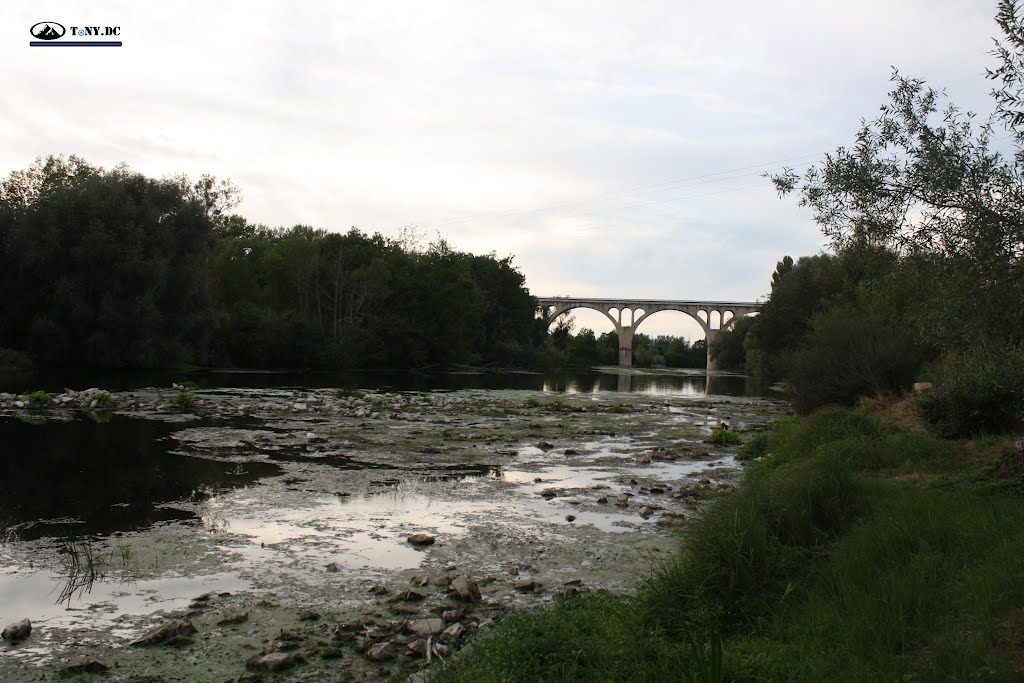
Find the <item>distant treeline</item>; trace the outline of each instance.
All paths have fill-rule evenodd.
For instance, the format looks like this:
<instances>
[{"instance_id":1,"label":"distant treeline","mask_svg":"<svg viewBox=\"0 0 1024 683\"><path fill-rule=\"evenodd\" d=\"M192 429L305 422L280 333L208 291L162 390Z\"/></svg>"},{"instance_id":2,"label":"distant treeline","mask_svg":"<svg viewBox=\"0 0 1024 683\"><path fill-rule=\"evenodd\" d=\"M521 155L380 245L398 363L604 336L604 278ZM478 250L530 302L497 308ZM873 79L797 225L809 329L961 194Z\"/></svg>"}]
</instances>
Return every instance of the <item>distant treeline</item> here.
<instances>
[{"instance_id":1,"label":"distant treeline","mask_svg":"<svg viewBox=\"0 0 1024 683\"><path fill-rule=\"evenodd\" d=\"M237 189L205 175L196 183L184 177L155 180L122 166L107 171L73 156L44 159L0 182L0 287L4 303L0 326L0 347L27 352L45 365L147 368L186 364L251 366L416 368L462 364L528 366L547 335L544 323L535 319L535 303L511 259L455 251L441 238L422 249L411 240L369 236L355 229L341 235L301 225L283 230L254 225L230 211L236 203Z\"/></svg>"},{"instance_id":2,"label":"distant treeline","mask_svg":"<svg viewBox=\"0 0 1024 683\"><path fill-rule=\"evenodd\" d=\"M571 334L575 324L574 318L564 316L555 322L545 343L537 352L537 364L544 367L590 367L600 365L617 365L619 352L618 335L614 332L608 332L598 336L590 328L584 328L575 334ZM658 366L682 368L705 368L707 364L706 341L698 340L692 344L685 338L662 335L653 338L640 332L633 336L632 363L634 367L649 367Z\"/></svg>"}]
</instances>

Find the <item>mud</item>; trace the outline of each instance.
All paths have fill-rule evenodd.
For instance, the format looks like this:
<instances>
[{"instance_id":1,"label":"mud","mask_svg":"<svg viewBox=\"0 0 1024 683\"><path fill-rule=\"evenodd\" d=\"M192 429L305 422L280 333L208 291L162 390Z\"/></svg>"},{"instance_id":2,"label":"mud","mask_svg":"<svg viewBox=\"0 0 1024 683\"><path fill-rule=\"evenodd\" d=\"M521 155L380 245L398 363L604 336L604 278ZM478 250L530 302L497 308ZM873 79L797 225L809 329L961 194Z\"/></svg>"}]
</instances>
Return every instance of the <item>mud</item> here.
<instances>
[{"instance_id":1,"label":"mud","mask_svg":"<svg viewBox=\"0 0 1024 683\"><path fill-rule=\"evenodd\" d=\"M113 393L115 419L95 425L98 434L141 420L161 428L138 435L152 467L184 480L125 490L106 491L101 505L138 512L136 517L106 517L103 528L89 526L98 502L74 506L74 486L64 481L63 518L12 505L0 508L0 619L3 625L27 617L33 621L33 634L19 645L0 644L0 680L213 681L261 680L272 681L388 680L418 670L437 657L449 656L512 610L531 608L582 590L632 591L659 560L675 551L677 525L714 494L733 485L739 473L734 447L718 447L703 441L723 421L745 438L782 412L786 406L762 399L622 394L553 394L536 391L480 390L393 393L274 389L193 390L190 412L175 409L179 388ZM0 421L31 419L40 437L56 425L97 419L86 411L94 395L69 392L41 410L17 405L18 397L0 394ZM176 620L190 622L196 631L149 647L129 646L150 628ZM409 625L424 618L443 618L455 635L424 638ZM448 588L457 576L478 583L482 601L461 603ZM413 546L406 539L416 532L434 536L432 545ZM63 466L49 466L50 478L65 476ZM66 453L66 468L75 469L74 453Z\"/></svg>"}]
</instances>

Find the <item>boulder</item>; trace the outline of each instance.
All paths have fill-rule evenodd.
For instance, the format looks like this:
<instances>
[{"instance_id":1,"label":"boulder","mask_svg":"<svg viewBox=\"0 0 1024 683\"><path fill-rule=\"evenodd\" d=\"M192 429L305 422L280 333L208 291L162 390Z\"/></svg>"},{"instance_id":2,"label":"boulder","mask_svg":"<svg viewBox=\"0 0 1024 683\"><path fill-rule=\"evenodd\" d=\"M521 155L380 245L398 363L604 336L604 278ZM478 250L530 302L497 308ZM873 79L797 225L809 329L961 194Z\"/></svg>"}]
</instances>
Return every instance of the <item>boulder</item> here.
<instances>
[{"instance_id":1,"label":"boulder","mask_svg":"<svg viewBox=\"0 0 1024 683\"><path fill-rule=\"evenodd\" d=\"M419 619L408 622L407 626L408 632L421 636L429 636L441 634L445 629L445 623L443 619L439 618L428 618L424 619Z\"/></svg>"},{"instance_id":2,"label":"boulder","mask_svg":"<svg viewBox=\"0 0 1024 683\"><path fill-rule=\"evenodd\" d=\"M190 622L186 620L180 621L170 621L151 629L129 644L131 646L144 647L168 643L173 640L186 638L196 632L194 625Z\"/></svg>"},{"instance_id":3,"label":"boulder","mask_svg":"<svg viewBox=\"0 0 1024 683\"><path fill-rule=\"evenodd\" d=\"M389 642L382 642L370 646L366 651L366 655L369 660L378 662L389 661L395 658L395 647Z\"/></svg>"},{"instance_id":4,"label":"boulder","mask_svg":"<svg viewBox=\"0 0 1024 683\"><path fill-rule=\"evenodd\" d=\"M423 533L416 533L411 535L407 538L407 542L415 546L427 546L435 543L435 538L429 534Z\"/></svg>"},{"instance_id":5,"label":"boulder","mask_svg":"<svg viewBox=\"0 0 1024 683\"><path fill-rule=\"evenodd\" d=\"M32 626L30 620L26 618L17 622L7 625L0 634L4 640L13 643L21 641L29 637L32 630Z\"/></svg>"},{"instance_id":6,"label":"boulder","mask_svg":"<svg viewBox=\"0 0 1024 683\"><path fill-rule=\"evenodd\" d=\"M482 596L478 584L474 581L463 576L458 576L449 585L449 591L454 594L455 599L465 602L476 603L482 601Z\"/></svg>"},{"instance_id":7,"label":"boulder","mask_svg":"<svg viewBox=\"0 0 1024 683\"><path fill-rule=\"evenodd\" d=\"M246 663L247 667L253 670L274 672L283 670L306 661L306 657L301 652L275 652L264 655L256 655L250 658Z\"/></svg>"}]
</instances>

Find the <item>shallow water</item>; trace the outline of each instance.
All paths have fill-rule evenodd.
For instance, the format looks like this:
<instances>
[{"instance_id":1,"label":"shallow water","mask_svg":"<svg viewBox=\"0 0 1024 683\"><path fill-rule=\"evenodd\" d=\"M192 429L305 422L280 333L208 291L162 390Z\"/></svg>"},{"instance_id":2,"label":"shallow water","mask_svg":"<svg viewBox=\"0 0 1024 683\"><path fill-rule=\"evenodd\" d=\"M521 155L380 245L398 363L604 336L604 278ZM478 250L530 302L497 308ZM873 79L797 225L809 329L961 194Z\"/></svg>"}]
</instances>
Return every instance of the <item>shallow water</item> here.
<instances>
[{"instance_id":1,"label":"shallow water","mask_svg":"<svg viewBox=\"0 0 1024 683\"><path fill-rule=\"evenodd\" d=\"M410 572L455 570L478 576L507 577L509 566L533 566L527 573L551 583L582 577L595 586L616 589L630 584L649 562L635 547L661 530L654 524L664 513L685 514L683 494L699 480L711 488L736 476L735 450L706 446L701 439L724 418L741 430L764 424L780 406L759 399L694 397L685 383L666 393L604 391L602 382L531 390L472 389L387 393L374 391L355 399L348 392L266 389L196 391L205 406L201 420L142 407L98 423L79 413L50 414L46 420L0 417L0 442L12 446L0 463L0 621L7 623L27 616L40 626L40 635L9 654L40 663L79 641L118 649L152 622L151 613L181 611L192 597L210 591L235 593L252 610L251 596L262 592L288 604L322 604L359 613L390 608L365 596L367 585L407 581ZM550 596L524 597L498 579L488 598L523 606ZM166 403L168 393L151 390L118 397L120 402ZM421 550L405 540L418 531L435 535L438 544ZM82 569L84 550L101 559L94 575ZM279 407L262 412L253 407L272 404ZM657 511L640 517L643 504ZM650 548L673 545L670 537Z\"/></svg>"}]
</instances>

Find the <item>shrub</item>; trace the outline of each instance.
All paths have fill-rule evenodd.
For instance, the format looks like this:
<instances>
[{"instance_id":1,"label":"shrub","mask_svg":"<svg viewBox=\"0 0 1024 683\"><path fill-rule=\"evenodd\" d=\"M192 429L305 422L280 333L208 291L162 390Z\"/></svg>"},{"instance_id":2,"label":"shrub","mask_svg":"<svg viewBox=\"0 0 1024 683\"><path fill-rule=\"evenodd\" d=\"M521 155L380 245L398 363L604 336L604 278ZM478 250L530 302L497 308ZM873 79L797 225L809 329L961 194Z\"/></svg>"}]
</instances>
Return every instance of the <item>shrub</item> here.
<instances>
[{"instance_id":1,"label":"shrub","mask_svg":"<svg viewBox=\"0 0 1024 683\"><path fill-rule=\"evenodd\" d=\"M172 398L172 405L180 411L183 412L191 412L195 405L195 399L192 393L186 392L181 392Z\"/></svg>"},{"instance_id":2,"label":"shrub","mask_svg":"<svg viewBox=\"0 0 1024 683\"><path fill-rule=\"evenodd\" d=\"M21 400L30 408L40 409L48 407L53 404L53 399L45 391L35 391L21 396Z\"/></svg>"},{"instance_id":3,"label":"shrub","mask_svg":"<svg viewBox=\"0 0 1024 683\"><path fill-rule=\"evenodd\" d=\"M789 362L794 405L798 412L807 413L818 407L829 404L853 405L859 397L903 391L913 382L925 358L909 334L880 315L851 307L837 305L814 316L805 344L791 355Z\"/></svg>"},{"instance_id":4,"label":"shrub","mask_svg":"<svg viewBox=\"0 0 1024 683\"><path fill-rule=\"evenodd\" d=\"M718 445L735 445L741 443L741 439L738 433L730 430L724 427L717 427L712 432L706 442Z\"/></svg>"},{"instance_id":5,"label":"shrub","mask_svg":"<svg viewBox=\"0 0 1024 683\"><path fill-rule=\"evenodd\" d=\"M92 395L89 404L91 409L103 411L104 410L111 410L116 406L116 401L113 396L106 392L99 392Z\"/></svg>"},{"instance_id":6,"label":"shrub","mask_svg":"<svg viewBox=\"0 0 1024 683\"><path fill-rule=\"evenodd\" d=\"M737 460L749 460L762 457L768 454L769 446L769 434L765 433L759 433L742 446L736 456Z\"/></svg>"},{"instance_id":7,"label":"shrub","mask_svg":"<svg viewBox=\"0 0 1024 683\"><path fill-rule=\"evenodd\" d=\"M925 419L944 435L950 437L964 437L987 433L1001 433L1019 429L1024 423L1024 346L978 347L967 352L959 362L949 365L937 380L933 389L919 396L916 403Z\"/></svg>"}]
</instances>

